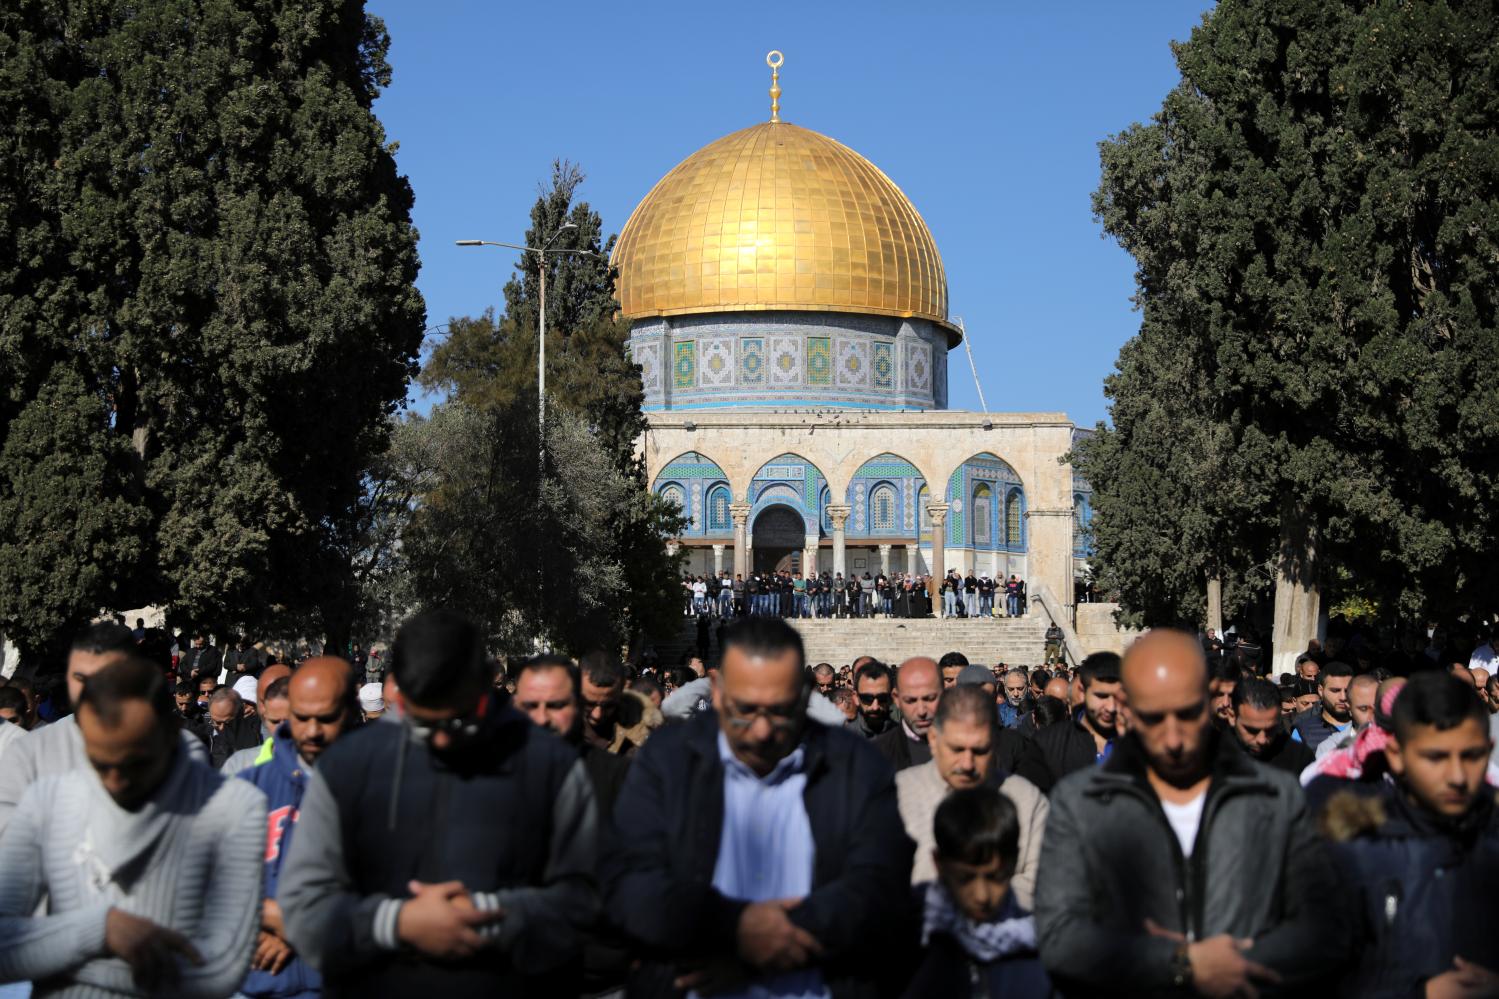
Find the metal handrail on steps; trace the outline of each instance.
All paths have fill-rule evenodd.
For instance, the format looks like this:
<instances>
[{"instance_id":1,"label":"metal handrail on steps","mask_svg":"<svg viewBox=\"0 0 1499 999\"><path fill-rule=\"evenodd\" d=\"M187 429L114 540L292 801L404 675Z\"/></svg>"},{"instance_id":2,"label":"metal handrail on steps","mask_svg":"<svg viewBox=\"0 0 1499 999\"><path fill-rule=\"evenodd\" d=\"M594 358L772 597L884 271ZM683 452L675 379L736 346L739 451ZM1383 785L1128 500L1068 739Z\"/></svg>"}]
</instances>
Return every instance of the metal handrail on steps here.
<instances>
[{"instance_id":1,"label":"metal handrail on steps","mask_svg":"<svg viewBox=\"0 0 1499 999\"><path fill-rule=\"evenodd\" d=\"M1082 644L1076 633L1069 616L1063 612L1063 608L1046 584L1037 584L1031 591L1051 622L1056 624L1061 628L1063 635L1063 655L1069 666L1074 666L1080 664L1085 655Z\"/></svg>"}]
</instances>

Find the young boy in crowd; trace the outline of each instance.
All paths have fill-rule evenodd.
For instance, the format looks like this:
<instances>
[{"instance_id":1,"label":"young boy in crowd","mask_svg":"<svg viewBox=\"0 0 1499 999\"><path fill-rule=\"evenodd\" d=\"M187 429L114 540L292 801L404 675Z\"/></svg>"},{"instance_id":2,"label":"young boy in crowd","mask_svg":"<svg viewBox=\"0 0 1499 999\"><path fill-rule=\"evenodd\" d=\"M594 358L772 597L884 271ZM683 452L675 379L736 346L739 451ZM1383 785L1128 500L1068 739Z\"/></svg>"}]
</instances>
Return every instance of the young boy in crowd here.
<instances>
[{"instance_id":1,"label":"young boy in crowd","mask_svg":"<svg viewBox=\"0 0 1499 999\"><path fill-rule=\"evenodd\" d=\"M934 819L936 879L913 888L920 926L915 971L904 994L909 999L934 996L987 996L991 999L1029 999L1053 995L1050 983L1037 954L1034 920L1019 904L1009 885L1018 861L1020 827L1015 805L993 788L979 787L951 792L938 807Z\"/></svg>"}]
</instances>

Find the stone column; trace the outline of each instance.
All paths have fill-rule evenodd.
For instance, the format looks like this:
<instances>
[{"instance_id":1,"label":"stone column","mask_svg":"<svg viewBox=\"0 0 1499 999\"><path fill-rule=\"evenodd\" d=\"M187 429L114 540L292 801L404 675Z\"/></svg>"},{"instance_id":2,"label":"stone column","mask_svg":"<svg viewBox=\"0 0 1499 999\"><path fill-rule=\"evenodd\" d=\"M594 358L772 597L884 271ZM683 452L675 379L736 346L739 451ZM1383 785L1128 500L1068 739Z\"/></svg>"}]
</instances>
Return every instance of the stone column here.
<instances>
[{"instance_id":1,"label":"stone column","mask_svg":"<svg viewBox=\"0 0 1499 999\"><path fill-rule=\"evenodd\" d=\"M722 574L726 544L712 544L713 554L713 570L715 577Z\"/></svg>"},{"instance_id":2,"label":"stone column","mask_svg":"<svg viewBox=\"0 0 1499 999\"><path fill-rule=\"evenodd\" d=\"M833 570L835 574L841 573L847 575L845 551L845 531L846 521L852 509L847 505L831 505L827 508L832 523L833 531Z\"/></svg>"},{"instance_id":3,"label":"stone column","mask_svg":"<svg viewBox=\"0 0 1499 999\"><path fill-rule=\"evenodd\" d=\"M749 573L749 541L747 529L748 515L751 509L751 504L730 504L730 511L734 527L734 574L739 577L747 577Z\"/></svg>"},{"instance_id":4,"label":"stone column","mask_svg":"<svg viewBox=\"0 0 1499 999\"><path fill-rule=\"evenodd\" d=\"M804 550L802 562L802 570L803 576L819 571L818 557L819 537L815 535L807 535L804 540Z\"/></svg>"},{"instance_id":5,"label":"stone column","mask_svg":"<svg viewBox=\"0 0 1499 999\"><path fill-rule=\"evenodd\" d=\"M881 573L888 578L890 574L890 559L892 544L881 544L878 546L879 552Z\"/></svg>"},{"instance_id":6,"label":"stone column","mask_svg":"<svg viewBox=\"0 0 1499 999\"><path fill-rule=\"evenodd\" d=\"M928 504L927 508L932 524L932 539L930 573L934 578L940 579L946 574L945 555L945 522L950 507L947 503Z\"/></svg>"},{"instance_id":7,"label":"stone column","mask_svg":"<svg viewBox=\"0 0 1499 999\"><path fill-rule=\"evenodd\" d=\"M1206 620L1205 627L1213 630L1216 636L1221 640L1223 631L1222 612L1222 585L1220 577L1214 576L1207 579L1206 588Z\"/></svg>"},{"instance_id":8,"label":"stone column","mask_svg":"<svg viewBox=\"0 0 1499 999\"><path fill-rule=\"evenodd\" d=\"M1070 614L1073 601L1072 580L1072 512L1070 508L1033 508L1025 512L1027 547L1026 571L1028 594L1032 595L1028 606L1037 607L1037 599L1033 596L1041 585L1045 585L1066 613Z\"/></svg>"},{"instance_id":9,"label":"stone column","mask_svg":"<svg viewBox=\"0 0 1499 999\"><path fill-rule=\"evenodd\" d=\"M913 575L919 572L919 544L905 544L906 556L906 572Z\"/></svg>"}]
</instances>

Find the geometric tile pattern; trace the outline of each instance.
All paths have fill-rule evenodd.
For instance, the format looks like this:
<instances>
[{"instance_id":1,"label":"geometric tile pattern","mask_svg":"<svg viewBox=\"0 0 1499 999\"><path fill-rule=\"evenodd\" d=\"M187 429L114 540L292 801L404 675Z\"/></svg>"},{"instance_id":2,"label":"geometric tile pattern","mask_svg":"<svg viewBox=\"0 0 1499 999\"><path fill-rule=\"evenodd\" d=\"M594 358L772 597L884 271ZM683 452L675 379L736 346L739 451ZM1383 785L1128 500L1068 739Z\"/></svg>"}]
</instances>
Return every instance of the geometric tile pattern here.
<instances>
[{"instance_id":1,"label":"geometric tile pattern","mask_svg":"<svg viewBox=\"0 0 1499 999\"><path fill-rule=\"evenodd\" d=\"M764 385L765 379L764 339L756 338L742 338L739 345L740 357L740 385Z\"/></svg>"},{"instance_id":2,"label":"geometric tile pattern","mask_svg":"<svg viewBox=\"0 0 1499 999\"><path fill-rule=\"evenodd\" d=\"M931 383L931 346L925 342L909 341L905 345L906 359L906 386L908 391L923 392L929 391Z\"/></svg>"},{"instance_id":3,"label":"geometric tile pattern","mask_svg":"<svg viewBox=\"0 0 1499 999\"><path fill-rule=\"evenodd\" d=\"M674 365L673 384L675 388L696 388L695 347L695 341L680 341L673 344L674 354Z\"/></svg>"},{"instance_id":4,"label":"geometric tile pattern","mask_svg":"<svg viewBox=\"0 0 1499 999\"><path fill-rule=\"evenodd\" d=\"M796 385L802 383L802 351L803 339L799 337L772 337L770 341L770 360L769 369L771 385Z\"/></svg>"},{"instance_id":5,"label":"geometric tile pattern","mask_svg":"<svg viewBox=\"0 0 1499 999\"><path fill-rule=\"evenodd\" d=\"M828 385L832 384L831 371L832 362L830 339L826 337L808 337L807 344L808 385Z\"/></svg>"},{"instance_id":6,"label":"geometric tile pattern","mask_svg":"<svg viewBox=\"0 0 1499 999\"><path fill-rule=\"evenodd\" d=\"M660 342L636 344L633 357L634 363L641 367L642 388L647 392L655 392L661 390Z\"/></svg>"},{"instance_id":7,"label":"geometric tile pattern","mask_svg":"<svg viewBox=\"0 0 1499 999\"><path fill-rule=\"evenodd\" d=\"M838 344L838 355L836 367L836 382L840 387L857 388L869 387L871 381L870 346L868 341L857 339L839 339Z\"/></svg>"},{"instance_id":8,"label":"geometric tile pattern","mask_svg":"<svg viewBox=\"0 0 1499 999\"><path fill-rule=\"evenodd\" d=\"M700 384L705 387L730 386L734 383L735 366L734 351L735 339L727 336L704 338L697 341L699 350L698 367Z\"/></svg>"},{"instance_id":9,"label":"geometric tile pattern","mask_svg":"<svg viewBox=\"0 0 1499 999\"><path fill-rule=\"evenodd\" d=\"M893 351L892 344L884 342L877 342L873 345L873 358L872 367L874 387L880 389L894 389L894 364L892 355Z\"/></svg>"}]
</instances>

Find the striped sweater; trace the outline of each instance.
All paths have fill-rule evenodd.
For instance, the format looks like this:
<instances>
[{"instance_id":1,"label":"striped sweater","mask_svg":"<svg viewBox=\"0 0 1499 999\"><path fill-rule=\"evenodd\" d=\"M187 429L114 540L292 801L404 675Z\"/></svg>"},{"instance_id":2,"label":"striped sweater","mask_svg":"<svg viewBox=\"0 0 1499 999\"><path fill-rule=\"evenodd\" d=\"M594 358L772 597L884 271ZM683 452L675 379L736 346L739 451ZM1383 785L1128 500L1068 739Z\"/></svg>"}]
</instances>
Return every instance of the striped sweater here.
<instances>
[{"instance_id":1,"label":"striped sweater","mask_svg":"<svg viewBox=\"0 0 1499 999\"><path fill-rule=\"evenodd\" d=\"M180 981L172 995L218 997L233 994L246 974L259 926L262 867L267 810L264 795L245 781L226 779L180 750L167 779L146 804L132 813L117 807L90 770L39 779L25 791L0 840L0 982L32 980L37 999L56 996L82 999L142 995L124 961L109 956L105 946L106 915L114 907L181 932L195 944L205 962L199 967L177 958ZM46 915L34 915L44 895L48 900Z\"/></svg>"}]
</instances>

